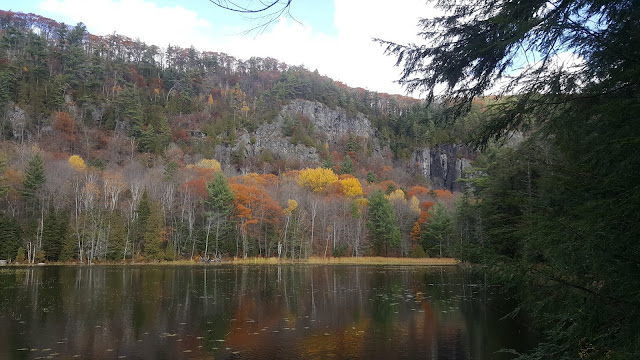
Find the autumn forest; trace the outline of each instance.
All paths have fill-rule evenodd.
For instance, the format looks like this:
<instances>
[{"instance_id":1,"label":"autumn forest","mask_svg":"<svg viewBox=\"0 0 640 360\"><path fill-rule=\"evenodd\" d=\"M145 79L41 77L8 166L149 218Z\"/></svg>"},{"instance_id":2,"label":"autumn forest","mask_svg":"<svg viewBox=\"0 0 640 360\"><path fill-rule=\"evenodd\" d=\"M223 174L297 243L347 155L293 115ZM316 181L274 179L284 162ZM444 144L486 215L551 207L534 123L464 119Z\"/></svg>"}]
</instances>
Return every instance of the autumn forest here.
<instances>
[{"instance_id":1,"label":"autumn forest","mask_svg":"<svg viewBox=\"0 0 640 360\"><path fill-rule=\"evenodd\" d=\"M457 303L468 321L459 329L474 329L475 318L486 318L493 289L513 306L497 317L525 324L537 343L522 350L502 349L501 355L527 359L636 359L640 357L640 154L640 89L640 5L628 0L489 1L445 0L436 2L443 15L419 20L420 43L401 44L383 39L373 39L401 70L398 82L421 99L354 88L309 69L266 58L238 59L228 54L168 44L163 48L117 34L98 36L89 33L83 23L68 25L38 15L0 10L0 260L2 264L199 263L249 259L275 263L357 259L398 259L408 263L417 258L454 258L463 263L451 271L468 273L445 285L443 272L392 285L404 275L389 267L385 276L370 275L378 295L362 295L353 305L371 304L374 324L392 332L398 329L385 320L404 316L397 306L428 304L457 285L460 293L440 310L406 308L409 327L454 318L450 304ZM325 268L307 272L311 290L301 286L315 312L314 278L327 286L327 296L361 290L358 279L352 289L338 287ZM269 286L280 287L283 273L296 267L280 266L260 279L275 276ZM500 326L489 326L469 335L480 344ZM274 1L271 6L281 5L280 16L296 1ZM408 336L437 332L406 327ZM226 9L235 3L214 0L210 4ZM31 278L11 275L30 289ZM357 329L349 321L339 333ZM289 303L286 287L278 301ZM88 266L68 266L81 274ZM451 338L465 342L462 330ZM210 282L204 270L203 292ZM442 279L437 289L430 277ZM422 345L439 342L415 340Z\"/></svg>"},{"instance_id":2,"label":"autumn forest","mask_svg":"<svg viewBox=\"0 0 640 360\"><path fill-rule=\"evenodd\" d=\"M274 257L290 259L348 256L448 257L453 255L455 195L448 189L432 189L427 178L406 171L404 164L413 148L445 141L460 141L465 132L440 120L445 114L433 106L425 110L417 99L351 88L303 68L286 65L274 59L253 58L243 61L224 54L168 46L165 50L118 35L101 37L88 34L83 24L69 26L35 15L3 11L0 15L0 104L2 108L2 206L4 210L0 223L0 258L22 263L123 261L216 260L231 257ZM320 102L333 109L344 109L348 115L365 114L377 130L386 152L374 157L371 142L352 133L330 144L303 115L287 120L282 130L292 144L301 144L316 150L321 160L313 162L281 157L266 150L252 157L241 149L233 151L227 163L216 157L216 147L233 147L243 134L252 134L260 124L272 122L282 106L297 98ZM456 123L458 127L470 126L468 117Z\"/></svg>"}]
</instances>

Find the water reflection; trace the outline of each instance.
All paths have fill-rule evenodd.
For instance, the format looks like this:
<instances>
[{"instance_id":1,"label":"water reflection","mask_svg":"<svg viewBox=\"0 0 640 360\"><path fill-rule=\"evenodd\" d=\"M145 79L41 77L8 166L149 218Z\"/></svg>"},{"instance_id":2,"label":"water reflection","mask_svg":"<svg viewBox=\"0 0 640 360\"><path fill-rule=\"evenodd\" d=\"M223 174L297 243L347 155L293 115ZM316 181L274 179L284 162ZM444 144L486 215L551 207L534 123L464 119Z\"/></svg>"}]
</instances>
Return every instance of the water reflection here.
<instances>
[{"instance_id":1,"label":"water reflection","mask_svg":"<svg viewBox=\"0 0 640 360\"><path fill-rule=\"evenodd\" d=\"M0 270L0 358L19 359L52 358L135 359L327 359L379 358L384 359L491 359L499 357L494 351L504 347L520 349L526 346L529 338L523 326L514 321L498 321L504 314L495 309L509 310L507 304L484 291L471 276L452 268L365 267L361 266L183 267L95 267L74 267L9 268Z\"/></svg>"}]
</instances>

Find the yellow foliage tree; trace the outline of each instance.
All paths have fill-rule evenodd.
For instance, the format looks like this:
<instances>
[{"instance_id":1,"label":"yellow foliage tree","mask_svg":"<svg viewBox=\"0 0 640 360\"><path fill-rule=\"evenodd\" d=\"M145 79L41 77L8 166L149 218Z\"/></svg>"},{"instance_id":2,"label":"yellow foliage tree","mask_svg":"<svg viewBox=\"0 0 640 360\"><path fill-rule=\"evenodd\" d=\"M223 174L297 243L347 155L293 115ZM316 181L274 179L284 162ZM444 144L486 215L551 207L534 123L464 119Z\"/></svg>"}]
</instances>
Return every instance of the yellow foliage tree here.
<instances>
[{"instance_id":1,"label":"yellow foliage tree","mask_svg":"<svg viewBox=\"0 0 640 360\"><path fill-rule=\"evenodd\" d=\"M410 209L417 214L421 214L420 203L416 196L412 196L410 200Z\"/></svg>"},{"instance_id":2,"label":"yellow foliage tree","mask_svg":"<svg viewBox=\"0 0 640 360\"><path fill-rule=\"evenodd\" d=\"M338 176L331 169L321 168L317 168L313 169L307 168L308 169L301 170L298 177L298 184L301 186L306 187L310 189L315 192L319 192L324 190L331 184L338 180Z\"/></svg>"},{"instance_id":3,"label":"yellow foliage tree","mask_svg":"<svg viewBox=\"0 0 640 360\"><path fill-rule=\"evenodd\" d=\"M196 167L206 169L210 169L216 171L220 171L221 169L221 165L217 160L213 159L205 159L207 158L200 160L196 165Z\"/></svg>"},{"instance_id":4,"label":"yellow foliage tree","mask_svg":"<svg viewBox=\"0 0 640 360\"><path fill-rule=\"evenodd\" d=\"M362 195L363 193L362 185L358 179L353 177L340 180L341 185L342 189L344 195L348 197L354 197Z\"/></svg>"},{"instance_id":5,"label":"yellow foliage tree","mask_svg":"<svg viewBox=\"0 0 640 360\"><path fill-rule=\"evenodd\" d=\"M405 199L405 195L404 191L400 189L396 189L396 190L389 194L387 197L391 202L400 201L404 201Z\"/></svg>"},{"instance_id":6,"label":"yellow foliage tree","mask_svg":"<svg viewBox=\"0 0 640 360\"><path fill-rule=\"evenodd\" d=\"M284 211L286 215L290 215L298 206L298 204L296 200L290 199L288 201L288 206Z\"/></svg>"},{"instance_id":7,"label":"yellow foliage tree","mask_svg":"<svg viewBox=\"0 0 640 360\"><path fill-rule=\"evenodd\" d=\"M368 199L366 198L360 198L355 200L358 205L361 209L366 207L367 205L368 207Z\"/></svg>"},{"instance_id":8,"label":"yellow foliage tree","mask_svg":"<svg viewBox=\"0 0 640 360\"><path fill-rule=\"evenodd\" d=\"M84 160L79 156L77 155L72 155L68 160L69 164L77 171L82 171L86 170L87 167Z\"/></svg>"},{"instance_id":9,"label":"yellow foliage tree","mask_svg":"<svg viewBox=\"0 0 640 360\"><path fill-rule=\"evenodd\" d=\"M207 104L210 106L211 106L215 103L214 102L212 95L210 94L208 98Z\"/></svg>"}]
</instances>

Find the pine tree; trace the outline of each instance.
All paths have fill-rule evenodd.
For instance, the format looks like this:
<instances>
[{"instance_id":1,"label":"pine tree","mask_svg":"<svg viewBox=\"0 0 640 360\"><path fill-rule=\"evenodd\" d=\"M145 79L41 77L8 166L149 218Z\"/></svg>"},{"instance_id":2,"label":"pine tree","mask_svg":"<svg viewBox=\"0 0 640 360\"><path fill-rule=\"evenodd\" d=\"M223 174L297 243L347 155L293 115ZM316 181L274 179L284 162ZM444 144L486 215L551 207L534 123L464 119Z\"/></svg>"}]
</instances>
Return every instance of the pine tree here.
<instances>
[{"instance_id":1,"label":"pine tree","mask_svg":"<svg viewBox=\"0 0 640 360\"><path fill-rule=\"evenodd\" d=\"M6 195L9 189L9 187L6 183L5 174L7 162L6 154L4 152L0 151L0 197Z\"/></svg>"},{"instance_id":2,"label":"pine tree","mask_svg":"<svg viewBox=\"0 0 640 360\"><path fill-rule=\"evenodd\" d=\"M206 203L210 210L207 215L211 219L215 222L216 226L215 241L215 251L217 257L219 248L219 243L221 232L225 230L224 225L226 225L232 213L233 209L234 194L231 190L227 181L222 172L216 172L212 181L207 183L207 190L209 198ZM207 240L205 251L205 257L208 247L208 242ZM209 227L207 230L207 235L209 232Z\"/></svg>"},{"instance_id":3,"label":"pine tree","mask_svg":"<svg viewBox=\"0 0 640 360\"><path fill-rule=\"evenodd\" d=\"M157 260L161 260L165 258L164 243L164 221L162 211L160 205L155 202L151 204L148 218L146 224L145 230L143 234L144 244L144 252L147 259Z\"/></svg>"},{"instance_id":4,"label":"pine tree","mask_svg":"<svg viewBox=\"0 0 640 360\"><path fill-rule=\"evenodd\" d=\"M327 156L322 162L322 168L329 169L333 169L334 165L333 161L330 156Z\"/></svg>"},{"instance_id":5,"label":"pine tree","mask_svg":"<svg viewBox=\"0 0 640 360\"><path fill-rule=\"evenodd\" d=\"M369 218L367 225L372 243L376 254L386 256L397 250L400 244L401 234L399 229L396 224L396 215L391 204L382 191L375 191L369 198Z\"/></svg>"},{"instance_id":6,"label":"pine tree","mask_svg":"<svg viewBox=\"0 0 640 360\"><path fill-rule=\"evenodd\" d=\"M62 243L61 250L59 258L60 261L73 261L77 259L78 253L78 243L77 239L69 226L69 220L68 216L64 216L63 220L66 225L61 229L62 238Z\"/></svg>"},{"instance_id":7,"label":"pine tree","mask_svg":"<svg viewBox=\"0 0 640 360\"><path fill-rule=\"evenodd\" d=\"M58 261L62 250L63 241L66 230L60 220L57 216L55 209L51 206L48 212L48 214L43 223L42 244L42 250L44 251L45 259L49 261Z\"/></svg>"},{"instance_id":8,"label":"pine tree","mask_svg":"<svg viewBox=\"0 0 640 360\"><path fill-rule=\"evenodd\" d=\"M18 223L15 219L4 214L0 214L0 259L9 260L15 259L22 242L22 233Z\"/></svg>"},{"instance_id":9,"label":"pine tree","mask_svg":"<svg viewBox=\"0 0 640 360\"><path fill-rule=\"evenodd\" d=\"M138 205L136 212L137 216L134 226L133 236L134 246L137 247L138 251L144 247L144 234L146 230L147 222L149 218L151 211L151 203L148 197L147 191L145 190Z\"/></svg>"},{"instance_id":10,"label":"pine tree","mask_svg":"<svg viewBox=\"0 0 640 360\"><path fill-rule=\"evenodd\" d=\"M108 247L107 258L110 260L122 260L124 253L124 249L126 242L126 237L127 235L125 225L125 219L118 212L112 212L109 216L110 229L108 243Z\"/></svg>"},{"instance_id":11,"label":"pine tree","mask_svg":"<svg viewBox=\"0 0 640 360\"><path fill-rule=\"evenodd\" d=\"M355 172L355 168L353 162L350 157L349 155L346 155L341 167L342 173L343 174L349 174L353 175Z\"/></svg>"},{"instance_id":12,"label":"pine tree","mask_svg":"<svg viewBox=\"0 0 640 360\"><path fill-rule=\"evenodd\" d=\"M149 124L146 129L142 130L140 137L139 136L138 150L144 152L153 152L155 148L155 133L153 125Z\"/></svg>"},{"instance_id":13,"label":"pine tree","mask_svg":"<svg viewBox=\"0 0 640 360\"><path fill-rule=\"evenodd\" d=\"M27 201L29 210L35 210L35 206L38 192L43 186L46 180L45 174L44 163L42 158L38 152L35 152L32 156L25 171L25 178L23 182L23 189L21 192Z\"/></svg>"},{"instance_id":14,"label":"pine tree","mask_svg":"<svg viewBox=\"0 0 640 360\"><path fill-rule=\"evenodd\" d=\"M437 254L441 257L448 255L448 251L450 247L450 241L453 235L453 219L444 205L438 203L429 211L430 213L429 221L423 225L424 229L422 231L420 240L423 248L425 250L432 256Z\"/></svg>"}]
</instances>

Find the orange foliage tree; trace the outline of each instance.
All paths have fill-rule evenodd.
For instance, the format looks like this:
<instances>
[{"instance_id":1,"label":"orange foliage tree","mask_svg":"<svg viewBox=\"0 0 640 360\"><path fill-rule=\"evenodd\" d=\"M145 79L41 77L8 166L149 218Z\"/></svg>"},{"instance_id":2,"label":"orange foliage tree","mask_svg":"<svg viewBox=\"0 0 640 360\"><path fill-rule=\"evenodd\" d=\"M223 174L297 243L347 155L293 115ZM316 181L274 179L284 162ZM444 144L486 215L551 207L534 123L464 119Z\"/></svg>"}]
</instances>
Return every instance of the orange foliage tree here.
<instances>
[{"instance_id":1,"label":"orange foliage tree","mask_svg":"<svg viewBox=\"0 0 640 360\"><path fill-rule=\"evenodd\" d=\"M76 134L74 121L70 114L66 112L59 112L61 111L53 113L53 123L54 129L60 132L65 140L73 144L76 140Z\"/></svg>"},{"instance_id":2,"label":"orange foliage tree","mask_svg":"<svg viewBox=\"0 0 640 360\"><path fill-rule=\"evenodd\" d=\"M430 193L430 191L428 188L421 186L413 186L407 193L407 198L410 199L415 196L417 197L417 196Z\"/></svg>"},{"instance_id":3,"label":"orange foliage tree","mask_svg":"<svg viewBox=\"0 0 640 360\"><path fill-rule=\"evenodd\" d=\"M234 215L238 222L242 241L242 256L246 258L251 247L257 248L259 254L269 256L270 252L269 236L277 232L279 223L283 214L283 209L277 202L273 200L263 188L257 186L235 183L231 183L231 190L236 194L234 202L235 208ZM254 244L250 244L249 241L254 241Z\"/></svg>"}]
</instances>

